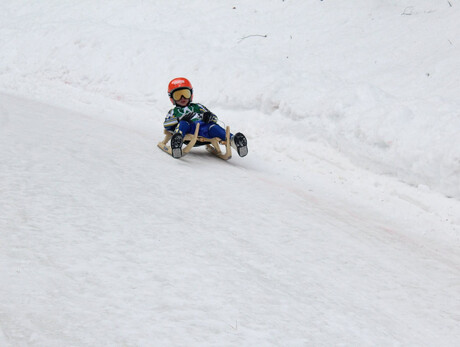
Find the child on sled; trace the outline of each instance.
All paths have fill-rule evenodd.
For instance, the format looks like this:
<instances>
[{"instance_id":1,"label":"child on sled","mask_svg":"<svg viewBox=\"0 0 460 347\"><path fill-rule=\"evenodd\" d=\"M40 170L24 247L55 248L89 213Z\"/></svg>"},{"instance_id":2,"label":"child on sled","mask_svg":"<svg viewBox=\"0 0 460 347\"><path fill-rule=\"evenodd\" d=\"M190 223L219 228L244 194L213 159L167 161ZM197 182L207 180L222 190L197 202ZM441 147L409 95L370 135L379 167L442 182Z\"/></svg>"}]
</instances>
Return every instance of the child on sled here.
<instances>
[{"instance_id":1,"label":"child on sled","mask_svg":"<svg viewBox=\"0 0 460 347\"><path fill-rule=\"evenodd\" d=\"M217 123L218 119L216 115L211 112L203 104L192 103L193 95L193 89L191 83L185 78L175 78L168 84L168 94L175 107L169 111L165 119L164 124L165 129L174 132L171 141L172 156L179 159L182 155L182 147L185 135L195 132L197 124L199 124L198 136L209 138L219 138L222 140L226 140L226 131ZM234 134L230 134L230 138L231 146L236 149L240 157L246 156L248 152L247 145L247 139L241 132Z\"/></svg>"}]
</instances>

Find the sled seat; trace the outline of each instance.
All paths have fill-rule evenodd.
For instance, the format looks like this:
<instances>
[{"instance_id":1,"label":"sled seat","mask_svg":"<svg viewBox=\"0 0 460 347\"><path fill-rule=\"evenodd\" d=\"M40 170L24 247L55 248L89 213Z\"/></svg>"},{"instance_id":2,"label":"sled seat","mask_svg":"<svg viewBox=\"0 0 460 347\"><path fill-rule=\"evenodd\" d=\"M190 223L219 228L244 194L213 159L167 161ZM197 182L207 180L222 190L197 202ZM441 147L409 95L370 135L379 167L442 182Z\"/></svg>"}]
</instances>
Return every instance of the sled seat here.
<instances>
[{"instance_id":1,"label":"sled seat","mask_svg":"<svg viewBox=\"0 0 460 347\"><path fill-rule=\"evenodd\" d=\"M231 151L230 140L230 128L228 125L226 128L226 140L223 140L217 137L213 138L209 138L198 136L200 124L197 123L195 131L193 134L188 134L184 136L184 142L185 146L182 150L182 156L186 155L192 148L201 146L205 145L207 151L211 153L224 160L230 159L232 155ZM162 141L158 143L158 147L165 152L172 155L172 150L170 145L168 144L173 134L173 132L165 129L164 132L165 137ZM221 146L225 149L225 152L222 151Z\"/></svg>"}]
</instances>

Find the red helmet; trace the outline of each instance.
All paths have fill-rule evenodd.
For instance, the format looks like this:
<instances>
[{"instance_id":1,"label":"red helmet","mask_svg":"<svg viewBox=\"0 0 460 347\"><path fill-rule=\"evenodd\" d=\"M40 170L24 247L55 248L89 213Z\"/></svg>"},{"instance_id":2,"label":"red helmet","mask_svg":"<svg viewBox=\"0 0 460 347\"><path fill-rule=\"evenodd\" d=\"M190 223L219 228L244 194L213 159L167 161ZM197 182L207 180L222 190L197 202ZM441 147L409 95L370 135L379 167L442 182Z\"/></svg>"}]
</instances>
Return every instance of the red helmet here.
<instances>
[{"instance_id":1,"label":"red helmet","mask_svg":"<svg viewBox=\"0 0 460 347\"><path fill-rule=\"evenodd\" d=\"M193 88L189 80L185 78L181 77L177 78L175 78L171 80L168 86L168 94L172 103L176 106L176 101L173 97L173 93L176 91L185 89L190 91L190 102L192 101L193 97Z\"/></svg>"}]
</instances>

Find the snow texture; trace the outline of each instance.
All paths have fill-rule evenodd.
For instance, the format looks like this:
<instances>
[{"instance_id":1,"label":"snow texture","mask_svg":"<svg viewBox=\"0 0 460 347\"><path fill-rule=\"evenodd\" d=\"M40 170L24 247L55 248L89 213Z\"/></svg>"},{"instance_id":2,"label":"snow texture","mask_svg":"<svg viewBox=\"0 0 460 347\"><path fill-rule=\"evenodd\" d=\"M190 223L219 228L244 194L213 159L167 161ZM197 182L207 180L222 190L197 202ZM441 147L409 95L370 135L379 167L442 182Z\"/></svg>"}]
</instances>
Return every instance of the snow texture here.
<instances>
[{"instance_id":1,"label":"snow texture","mask_svg":"<svg viewBox=\"0 0 460 347\"><path fill-rule=\"evenodd\" d=\"M4 0L0 4L0 346L436 346L458 346L460 339L460 132L460 1L355 0L351 2L284 0L217 1L203 0L112 1L66 0L20 1ZM177 161L155 147L162 138L162 122L171 105L166 93L167 82L178 75L188 77L194 85L194 98L218 115L222 124L247 135L250 155L225 162L199 148Z\"/></svg>"}]
</instances>

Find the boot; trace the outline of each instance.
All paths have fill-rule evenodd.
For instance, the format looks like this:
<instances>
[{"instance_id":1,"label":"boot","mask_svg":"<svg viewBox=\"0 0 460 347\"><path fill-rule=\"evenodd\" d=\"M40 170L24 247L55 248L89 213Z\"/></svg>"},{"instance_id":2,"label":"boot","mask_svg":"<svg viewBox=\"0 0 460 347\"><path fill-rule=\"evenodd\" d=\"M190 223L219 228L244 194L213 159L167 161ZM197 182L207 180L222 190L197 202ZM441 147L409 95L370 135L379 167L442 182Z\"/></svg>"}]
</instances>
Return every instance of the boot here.
<instances>
[{"instance_id":1,"label":"boot","mask_svg":"<svg viewBox=\"0 0 460 347\"><path fill-rule=\"evenodd\" d=\"M242 157L246 156L248 154L247 141L246 137L241 133L236 133L231 139L231 146L235 149L236 149L239 156Z\"/></svg>"},{"instance_id":2,"label":"boot","mask_svg":"<svg viewBox=\"0 0 460 347\"><path fill-rule=\"evenodd\" d=\"M181 158L182 154L182 150L183 138L181 133L179 132L175 132L177 133L174 133L171 139L171 142L172 156L177 159L177 158Z\"/></svg>"}]
</instances>

